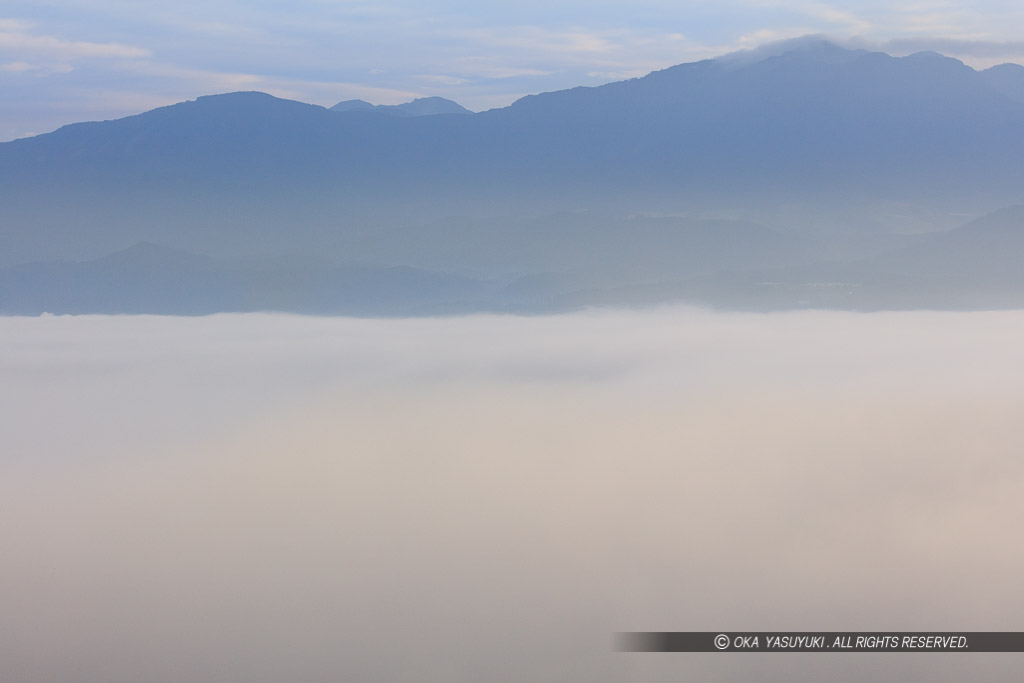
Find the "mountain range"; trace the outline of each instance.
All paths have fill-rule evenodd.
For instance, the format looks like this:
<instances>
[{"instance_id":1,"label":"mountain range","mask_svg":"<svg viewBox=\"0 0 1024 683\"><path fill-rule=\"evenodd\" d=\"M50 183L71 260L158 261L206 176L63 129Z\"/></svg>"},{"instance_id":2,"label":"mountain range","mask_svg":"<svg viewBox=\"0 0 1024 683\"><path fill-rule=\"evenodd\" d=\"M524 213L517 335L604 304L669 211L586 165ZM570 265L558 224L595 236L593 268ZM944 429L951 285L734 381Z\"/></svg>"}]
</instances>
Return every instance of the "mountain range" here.
<instances>
[{"instance_id":1,"label":"mountain range","mask_svg":"<svg viewBox=\"0 0 1024 683\"><path fill-rule=\"evenodd\" d=\"M73 124L52 133L0 144L0 313L79 312L203 312L266 309L381 315L483 310L555 310L578 305L686 300L730 307L975 307L1023 305L1020 267L1024 165L1024 66L1003 65L980 71L932 52L897 57L808 38L670 68L631 80L527 96L507 107L473 114L448 99L426 98L384 108L353 100L326 108L251 92L209 96L113 121Z\"/></svg>"}]
</instances>

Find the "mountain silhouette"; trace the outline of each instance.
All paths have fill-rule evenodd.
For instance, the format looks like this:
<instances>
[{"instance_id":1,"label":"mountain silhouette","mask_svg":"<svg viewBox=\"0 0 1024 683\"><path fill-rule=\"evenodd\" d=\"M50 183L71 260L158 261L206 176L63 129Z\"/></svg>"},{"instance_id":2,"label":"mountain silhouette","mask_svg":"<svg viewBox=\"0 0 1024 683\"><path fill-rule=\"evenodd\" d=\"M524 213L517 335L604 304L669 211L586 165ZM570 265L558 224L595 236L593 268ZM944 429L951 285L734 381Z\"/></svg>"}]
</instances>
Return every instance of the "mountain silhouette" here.
<instances>
[{"instance_id":1,"label":"mountain silhouette","mask_svg":"<svg viewBox=\"0 0 1024 683\"><path fill-rule=\"evenodd\" d=\"M348 101L330 109L250 92L208 96L113 121L74 124L45 135L0 144L0 198L4 206L0 267L60 261L90 263L145 241L224 262L290 253L379 268L414 268L486 281L531 278L594 291L710 277L716 271L750 272L832 260L851 263L897 251L916 241L910 233L949 231L972 217L1024 201L1024 103L1020 99L1022 66L1008 65L980 71L932 52L898 58L810 37L656 71L642 78L527 96L504 108L446 117L459 106L437 97L384 108Z\"/></svg>"}]
</instances>

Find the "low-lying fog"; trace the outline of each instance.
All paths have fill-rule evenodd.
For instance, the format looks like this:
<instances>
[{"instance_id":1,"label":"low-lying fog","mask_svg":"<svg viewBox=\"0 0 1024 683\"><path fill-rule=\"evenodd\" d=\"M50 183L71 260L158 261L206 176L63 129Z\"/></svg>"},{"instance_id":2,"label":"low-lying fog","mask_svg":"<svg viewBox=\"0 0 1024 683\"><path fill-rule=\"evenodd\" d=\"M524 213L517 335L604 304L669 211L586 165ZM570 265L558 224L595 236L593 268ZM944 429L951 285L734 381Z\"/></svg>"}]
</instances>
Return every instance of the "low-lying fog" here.
<instances>
[{"instance_id":1,"label":"low-lying fog","mask_svg":"<svg viewBox=\"0 0 1024 683\"><path fill-rule=\"evenodd\" d=\"M368 320L276 316L0 318L0 679L7 681L237 681L1000 680L1018 680L1024 655L942 654L627 654L612 651L613 632L633 630L1024 630L1024 523L1024 343L1024 312L859 314L814 312L756 315L668 309L644 312L594 312L553 317Z\"/></svg>"}]
</instances>

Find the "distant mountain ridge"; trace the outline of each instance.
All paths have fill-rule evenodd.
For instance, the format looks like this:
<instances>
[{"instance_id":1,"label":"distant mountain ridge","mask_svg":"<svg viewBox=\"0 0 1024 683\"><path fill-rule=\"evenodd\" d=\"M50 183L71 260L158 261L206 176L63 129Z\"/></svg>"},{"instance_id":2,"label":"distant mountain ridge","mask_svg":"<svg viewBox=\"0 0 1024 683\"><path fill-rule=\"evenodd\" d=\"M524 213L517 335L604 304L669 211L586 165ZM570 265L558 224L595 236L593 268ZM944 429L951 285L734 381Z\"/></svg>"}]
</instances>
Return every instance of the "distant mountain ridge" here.
<instances>
[{"instance_id":1,"label":"distant mountain ridge","mask_svg":"<svg viewBox=\"0 0 1024 683\"><path fill-rule=\"evenodd\" d=\"M49 134L0 144L0 268L62 261L99 264L104 256L147 242L222 263L295 254L382 269L411 268L480 281L543 280L594 292L713 278L715 272L752 272L834 261L857 263L913 246L918 232L949 230L995 209L1024 203L1024 104L1020 66L1012 65L977 71L954 59L926 52L899 58L810 38L655 71L643 78L527 96L502 109L453 115L454 102L431 97L390 108L339 102L340 111L251 92L208 96L113 121L74 124Z\"/></svg>"},{"instance_id":2,"label":"distant mountain ridge","mask_svg":"<svg viewBox=\"0 0 1024 683\"><path fill-rule=\"evenodd\" d=\"M482 283L467 278L413 268L343 265L312 259L219 260L147 243L142 243L94 261L27 264L0 270L0 314L22 315L100 313L112 314L137 313L200 315L222 312L283 311L320 315L333 314L386 316L455 313L478 309L486 298Z\"/></svg>"},{"instance_id":3,"label":"distant mountain ridge","mask_svg":"<svg viewBox=\"0 0 1024 683\"><path fill-rule=\"evenodd\" d=\"M602 305L649 305L675 301L734 310L762 311L819 308L854 310L905 309L985 309L1024 308L1024 206L1007 207L956 229L927 236L913 246L854 262L807 261L807 253L789 251L789 257L750 258L770 243L752 227L718 226L729 236L716 241L712 224L681 231L688 248L675 252L681 266L674 272L647 254L635 264L651 263L645 278L634 272L616 281L583 271L549 272L481 279L409 267L392 268L333 264L329 260L299 257L226 261L143 243L94 261L27 264L0 269L0 314L152 313L184 315L273 310L322 315L389 316L456 314L479 312L551 313ZM775 249L796 246L777 241ZM609 264L593 264L606 271Z\"/></svg>"},{"instance_id":4,"label":"distant mountain ridge","mask_svg":"<svg viewBox=\"0 0 1024 683\"><path fill-rule=\"evenodd\" d=\"M354 111L363 112L373 111L403 116L424 116L444 114L469 114L474 113L455 102L441 97L426 97L415 99L409 102L397 105L374 105L359 99L343 101L329 108L330 110L340 112L350 112Z\"/></svg>"}]
</instances>

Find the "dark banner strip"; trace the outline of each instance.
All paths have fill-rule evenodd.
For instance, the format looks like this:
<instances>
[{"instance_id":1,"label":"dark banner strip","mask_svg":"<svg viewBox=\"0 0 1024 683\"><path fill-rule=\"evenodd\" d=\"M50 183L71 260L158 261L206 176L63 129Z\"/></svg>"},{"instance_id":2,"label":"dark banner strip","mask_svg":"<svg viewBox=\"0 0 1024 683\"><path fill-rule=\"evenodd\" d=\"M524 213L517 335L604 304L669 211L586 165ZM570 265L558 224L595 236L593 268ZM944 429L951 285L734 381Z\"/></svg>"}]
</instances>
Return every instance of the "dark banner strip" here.
<instances>
[{"instance_id":1,"label":"dark banner strip","mask_svg":"<svg viewBox=\"0 0 1024 683\"><path fill-rule=\"evenodd\" d=\"M616 649L621 652L689 652L764 653L805 652L826 653L907 652L911 653L940 652L1024 652L1024 632L627 632L616 635Z\"/></svg>"}]
</instances>

